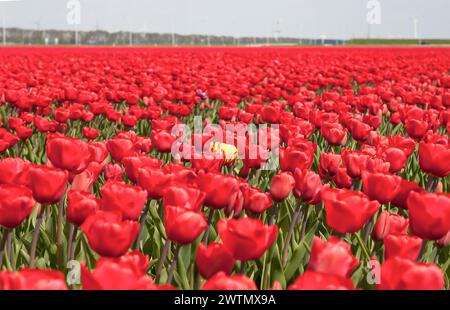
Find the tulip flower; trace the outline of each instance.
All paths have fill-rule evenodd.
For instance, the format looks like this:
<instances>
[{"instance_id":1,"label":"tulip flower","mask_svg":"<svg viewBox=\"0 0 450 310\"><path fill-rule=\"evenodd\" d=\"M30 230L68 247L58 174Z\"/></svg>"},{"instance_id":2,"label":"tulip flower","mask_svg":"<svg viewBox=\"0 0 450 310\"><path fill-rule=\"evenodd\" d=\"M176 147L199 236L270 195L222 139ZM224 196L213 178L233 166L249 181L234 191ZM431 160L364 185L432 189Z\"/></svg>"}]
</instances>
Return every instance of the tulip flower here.
<instances>
[{"instance_id":1,"label":"tulip flower","mask_svg":"<svg viewBox=\"0 0 450 310\"><path fill-rule=\"evenodd\" d=\"M366 170L367 164L369 157L369 156L360 152L354 151L348 151L346 148L342 153L342 158L346 166L348 175L353 178L360 178L362 174L362 172Z\"/></svg>"},{"instance_id":2,"label":"tulip flower","mask_svg":"<svg viewBox=\"0 0 450 310\"><path fill-rule=\"evenodd\" d=\"M419 162L420 166L423 171L436 177L445 177L450 174L450 149L448 145L437 144L421 142L419 145Z\"/></svg>"},{"instance_id":3,"label":"tulip flower","mask_svg":"<svg viewBox=\"0 0 450 310\"><path fill-rule=\"evenodd\" d=\"M406 234L408 229L409 220L401 216L401 215L389 213L388 211L383 211L378 218L372 232L372 238L378 241L382 240L387 236L391 234Z\"/></svg>"},{"instance_id":4,"label":"tulip flower","mask_svg":"<svg viewBox=\"0 0 450 310\"><path fill-rule=\"evenodd\" d=\"M279 151L280 161L280 167L282 171L289 171L293 173L295 172L295 169L308 169L311 165L313 161L315 149L311 146L305 145L300 148L293 147L289 147L285 149L281 147Z\"/></svg>"},{"instance_id":5,"label":"tulip flower","mask_svg":"<svg viewBox=\"0 0 450 310\"><path fill-rule=\"evenodd\" d=\"M431 240L437 240L445 236L450 229L450 195L442 194L410 192L407 201L411 229L414 234L424 239Z\"/></svg>"},{"instance_id":6,"label":"tulip flower","mask_svg":"<svg viewBox=\"0 0 450 310\"><path fill-rule=\"evenodd\" d=\"M94 214L100 209L100 199L94 197L91 193L85 192L80 192L69 190L67 194L68 199L67 206L67 218L69 222L77 226L81 226L85 220L89 215Z\"/></svg>"},{"instance_id":7,"label":"tulip flower","mask_svg":"<svg viewBox=\"0 0 450 310\"><path fill-rule=\"evenodd\" d=\"M395 175L380 173L373 173L363 172L362 177L363 191L371 200L376 200L382 204L388 203L393 200L400 190L401 182L401 177Z\"/></svg>"},{"instance_id":8,"label":"tulip flower","mask_svg":"<svg viewBox=\"0 0 450 310\"><path fill-rule=\"evenodd\" d=\"M201 208L206 198L206 194L198 189L185 186L171 186L166 188L163 195L163 206L174 206L183 208L188 209L194 211L200 211Z\"/></svg>"},{"instance_id":9,"label":"tulip flower","mask_svg":"<svg viewBox=\"0 0 450 310\"><path fill-rule=\"evenodd\" d=\"M0 289L3 290L51 290L68 290L67 285L65 281L65 277L63 273L59 271L49 270L23 269L18 272L0 271Z\"/></svg>"},{"instance_id":10,"label":"tulip flower","mask_svg":"<svg viewBox=\"0 0 450 310\"><path fill-rule=\"evenodd\" d=\"M164 153L170 153L172 149L172 147L175 143L177 141L177 137L173 135L168 131L163 130L161 131L152 131L151 138L152 144L159 152Z\"/></svg>"},{"instance_id":11,"label":"tulip flower","mask_svg":"<svg viewBox=\"0 0 450 310\"><path fill-rule=\"evenodd\" d=\"M338 123L334 123L326 122L322 124L320 131L323 136L327 142L331 145L335 146L340 145L345 141L347 135L347 131Z\"/></svg>"},{"instance_id":12,"label":"tulip flower","mask_svg":"<svg viewBox=\"0 0 450 310\"><path fill-rule=\"evenodd\" d=\"M117 211L121 212L124 220L137 220L141 213L147 200L147 192L140 187L131 185L116 181L109 181L101 188L102 200L102 206L105 211Z\"/></svg>"},{"instance_id":13,"label":"tulip flower","mask_svg":"<svg viewBox=\"0 0 450 310\"><path fill-rule=\"evenodd\" d=\"M308 270L345 277L349 277L357 266L358 266L359 262L352 254L349 244L335 237L331 237L328 241L324 241L317 237L315 237L312 245L309 263L308 264Z\"/></svg>"},{"instance_id":14,"label":"tulip flower","mask_svg":"<svg viewBox=\"0 0 450 310\"><path fill-rule=\"evenodd\" d=\"M265 226L262 221L258 219L254 219L247 217L239 219L221 219L218 223L218 231L225 248L227 248L236 260L244 261L255 260L259 259L275 240L278 232L278 227L274 225L272 226Z\"/></svg>"},{"instance_id":15,"label":"tulip flower","mask_svg":"<svg viewBox=\"0 0 450 310\"><path fill-rule=\"evenodd\" d=\"M226 274L230 275L236 263L235 259L227 249L222 244L218 243L212 243L206 246L201 242L198 247L196 259L197 265L199 272L204 278L208 279L210 278L219 272L223 272Z\"/></svg>"},{"instance_id":16,"label":"tulip flower","mask_svg":"<svg viewBox=\"0 0 450 310\"><path fill-rule=\"evenodd\" d=\"M239 181L237 178L227 175L209 173L199 174L197 179L197 183L200 190L206 193L205 204L214 209L223 209L236 210L235 214L238 215L243 205L243 199Z\"/></svg>"},{"instance_id":17,"label":"tulip flower","mask_svg":"<svg viewBox=\"0 0 450 310\"><path fill-rule=\"evenodd\" d=\"M264 213L267 209L272 208L273 202L269 194L263 192L258 188L251 187L245 184L241 188L243 193L244 199L244 204L243 206L246 211L255 214L260 214Z\"/></svg>"},{"instance_id":18,"label":"tulip flower","mask_svg":"<svg viewBox=\"0 0 450 310\"><path fill-rule=\"evenodd\" d=\"M81 140L62 136L49 136L47 144L47 156L54 167L70 171L75 173L79 173L85 169L91 160L91 155L87 143Z\"/></svg>"},{"instance_id":19,"label":"tulip flower","mask_svg":"<svg viewBox=\"0 0 450 310\"><path fill-rule=\"evenodd\" d=\"M444 275L442 270L434 264L417 263L411 260L399 257L395 257L388 260L381 265L381 283L376 287L380 290L442 290L444 287Z\"/></svg>"},{"instance_id":20,"label":"tulip flower","mask_svg":"<svg viewBox=\"0 0 450 310\"><path fill-rule=\"evenodd\" d=\"M113 260L105 258L101 258L97 261L95 269L90 272L83 264L81 267L81 278L83 290L147 290L170 289L174 289L169 286L160 287L154 284L151 277L147 275L128 261L120 260Z\"/></svg>"},{"instance_id":21,"label":"tulip flower","mask_svg":"<svg viewBox=\"0 0 450 310\"><path fill-rule=\"evenodd\" d=\"M137 236L139 229L139 225L137 222L129 221L123 221L122 216L120 212L112 212L100 211L89 216L82 225L81 228L85 234L92 249L100 255L108 257L118 257L126 253Z\"/></svg>"},{"instance_id":22,"label":"tulip flower","mask_svg":"<svg viewBox=\"0 0 450 310\"><path fill-rule=\"evenodd\" d=\"M19 158L6 158L0 161L0 184L22 185L26 185L26 178L27 172L30 166L30 163Z\"/></svg>"},{"instance_id":23,"label":"tulip flower","mask_svg":"<svg viewBox=\"0 0 450 310\"><path fill-rule=\"evenodd\" d=\"M413 261L417 260L422 246L422 241L419 237L406 235L407 234L390 234L384 238L384 249L385 247L384 256L385 260L395 257L399 257L408 259Z\"/></svg>"},{"instance_id":24,"label":"tulip flower","mask_svg":"<svg viewBox=\"0 0 450 310\"><path fill-rule=\"evenodd\" d=\"M386 161L390 164L389 167L389 172L391 173L395 173L399 172L404 169L405 166L407 162L407 156L404 151L398 148L391 147L391 148L386 149L386 151L384 151L384 157Z\"/></svg>"},{"instance_id":25,"label":"tulip flower","mask_svg":"<svg viewBox=\"0 0 450 310\"><path fill-rule=\"evenodd\" d=\"M320 192L322 188L322 182L320 176L314 172L310 170L304 170L302 171L297 169L294 174L295 182L294 195L299 199L301 199L309 204L318 204L321 200Z\"/></svg>"},{"instance_id":26,"label":"tulip flower","mask_svg":"<svg viewBox=\"0 0 450 310\"><path fill-rule=\"evenodd\" d=\"M82 130L83 136L87 138L88 139L92 140L96 139L99 135L99 131L93 128L88 127L84 127Z\"/></svg>"},{"instance_id":27,"label":"tulip flower","mask_svg":"<svg viewBox=\"0 0 450 310\"><path fill-rule=\"evenodd\" d=\"M114 163L109 163L105 166L104 170L104 174L105 180L111 180L122 181L123 179L123 173L124 173L123 169L120 164Z\"/></svg>"},{"instance_id":28,"label":"tulip flower","mask_svg":"<svg viewBox=\"0 0 450 310\"><path fill-rule=\"evenodd\" d=\"M164 223L168 239L182 245L188 244L194 242L206 228L207 224L206 219L203 213L196 211L192 211L183 207L181 207L166 205L164 208Z\"/></svg>"},{"instance_id":29,"label":"tulip flower","mask_svg":"<svg viewBox=\"0 0 450 310\"><path fill-rule=\"evenodd\" d=\"M239 275L229 276L223 272L219 272L212 277L206 281L202 288L204 290L242 290L246 291L253 290L257 290L255 283L245 275Z\"/></svg>"},{"instance_id":30,"label":"tulip flower","mask_svg":"<svg viewBox=\"0 0 450 310\"><path fill-rule=\"evenodd\" d=\"M19 225L30 215L34 208L36 204L31 191L27 188L23 186L9 185L0 185L0 226L7 227L5 228L11 229Z\"/></svg>"},{"instance_id":31,"label":"tulip flower","mask_svg":"<svg viewBox=\"0 0 450 310\"><path fill-rule=\"evenodd\" d=\"M319 272L310 271L306 271L291 285L289 286L288 290L354 290L355 288L353 283L351 279L345 277Z\"/></svg>"},{"instance_id":32,"label":"tulip flower","mask_svg":"<svg viewBox=\"0 0 450 310\"><path fill-rule=\"evenodd\" d=\"M40 203L45 204L53 204L59 202L63 196L65 192L67 185L68 175L67 171L59 170L61 169L52 168L44 166L32 165L28 172L28 181L27 186L32 190L35 200Z\"/></svg>"},{"instance_id":33,"label":"tulip flower","mask_svg":"<svg viewBox=\"0 0 450 310\"><path fill-rule=\"evenodd\" d=\"M139 178L138 171L141 168L149 167L154 168L161 168L162 162L152 157L146 156L132 156L130 157L126 157L122 159L122 163L125 169L126 174L129 180L135 183L138 183L138 176Z\"/></svg>"},{"instance_id":34,"label":"tulip flower","mask_svg":"<svg viewBox=\"0 0 450 310\"><path fill-rule=\"evenodd\" d=\"M131 156L135 153L135 150L134 145L132 141L128 139L115 137L115 138L110 139L107 143L107 147L108 151L113 159L116 161L121 161L124 157Z\"/></svg>"},{"instance_id":35,"label":"tulip flower","mask_svg":"<svg viewBox=\"0 0 450 310\"><path fill-rule=\"evenodd\" d=\"M138 169L138 185L145 189L147 192L149 199L158 199L162 198L165 188L171 182L172 176L170 173L166 173L163 169L159 168L144 167Z\"/></svg>"},{"instance_id":36,"label":"tulip flower","mask_svg":"<svg viewBox=\"0 0 450 310\"><path fill-rule=\"evenodd\" d=\"M340 233L353 233L359 231L372 217L376 213L380 207L380 204L376 201L370 201L368 197L363 193L344 189L333 189L329 187L324 187L322 191L322 200L323 200L326 212L326 221L328 226Z\"/></svg>"},{"instance_id":37,"label":"tulip flower","mask_svg":"<svg viewBox=\"0 0 450 310\"><path fill-rule=\"evenodd\" d=\"M408 209L407 202L407 197L408 199L410 193L413 192L418 192L420 193L426 191L419 184L415 182L411 182L404 179L402 179L400 184L400 188L398 193L396 195L392 200L391 203L397 207L403 209Z\"/></svg>"},{"instance_id":38,"label":"tulip flower","mask_svg":"<svg viewBox=\"0 0 450 310\"><path fill-rule=\"evenodd\" d=\"M339 154L329 153L323 153L320 155L319 166L319 173L320 177L324 179L327 178L331 178L335 176L338 172L339 167L341 162L341 157Z\"/></svg>"},{"instance_id":39,"label":"tulip flower","mask_svg":"<svg viewBox=\"0 0 450 310\"><path fill-rule=\"evenodd\" d=\"M272 182L270 188L270 193L273 200L277 202L280 202L286 199L290 194L294 188L295 184L295 180L291 173L287 172L283 172L273 177Z\"/></svg>"}]
</instances>

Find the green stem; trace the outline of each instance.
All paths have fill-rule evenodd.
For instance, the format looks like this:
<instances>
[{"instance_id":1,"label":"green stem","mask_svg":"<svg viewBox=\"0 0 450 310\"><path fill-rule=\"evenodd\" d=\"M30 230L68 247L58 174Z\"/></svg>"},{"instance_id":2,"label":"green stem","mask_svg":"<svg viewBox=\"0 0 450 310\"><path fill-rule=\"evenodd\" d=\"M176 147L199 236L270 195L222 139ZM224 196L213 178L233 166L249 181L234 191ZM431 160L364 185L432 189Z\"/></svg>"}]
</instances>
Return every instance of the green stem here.
<instances>
[{"instance_id":1,"label":"green stem","mask_svg":"<svg viewBox=\"0 0 450 310\"><path fill-rule=\"evenodd\" d=\"M370 260L371 258L370 253L366 245L362 239L359 233L357 233L359 232L355 233L356 239L357 237L358 242L360 245L367 260Z\"/></svg>"},{"instance_id":2,"label":"green stem","mask_svg":"<svg viewBox=\"0 0 450 310\"><path fill-rule=\"evenodd\" d=\"M174 254L174 256L172 262L170 266L168 275L167 284L171 284L173 279L173 277L176 265L177 265L177 261L179 254L180 248L181 250L181 245L177 244L176 247Z\"/></svg>"},{"instance_id":3,"label":"green stem","mask_svg":"<svg viewBox=\"0 0 450 310\"><path fill-rule=\"evenodd\" d=\"M209 238L209 234L212 222L213 217L215 212L215 209L211 208L209 212L207 225L202 242L203 242L205 246L208 244Z\"/></svg>"},{"instance_id":4,"label":"green stem","mask_svg":"<svg viewBox=\"0 0 450 310\"><path fill-rule=\"evenodd\" d=\"M300 203L299 203L294 213L288 232L283 248L282 252L283 254L282 259L282 263L283 267L286 265L288 257L288 253L290 242L294 229L299 217L301 216L302 212L302 208Z\"/></svg>"},{"instance_id":5,"label":"green stem","mask_svg":"<svg viewBox=\"0 0 450 310\"><path fill-rule=\"evenodd\" d=\"M2 238L0 241L0 269L3 263L3 259L5 251L7 239L8 239L11 233L11 230L6 228L5 227Z\"/></svg>"},{"instance_id":6,"label":"green stem","mask_svg":"<svg viewBox=\"0 0 450 310\"><path fill-rule=\"evenodd\" d=\"M167 239L163 249L161 255L158 265L157 271L155 279L156 284L159 284L162 270L164 264L171 246L171 240Z\"/></svg>"},{"instance_id":7,"label":"green stem","mask_svg":"<svg viewBox=\"0 0 450 310\"><path fill-rule=\"evenodd\" d=\"M45 213L46 211L45 206L41 206L42 209L36 220L36 222L33 233L32 237L32 241L30 249L30 258L29 267L34 269L35 265L35 258L37 243L39 236L40 231L40 227L45 217Z\"/></svg>"},{"instance_id":8,"label":"green stem","mask_svg":"<svg viewBox=\"0 0 450 310\"><path fill-rule=\"evenodd\" d=\"M63 246L64 224L64 207L65 195L67 194L64 194L61 199L58 205L57 226L56 232L57 236L57 261L58 265L62 270L64 263Z\"/></svg>"},{"instance_id":9,"label":"green stem","mask_svg":"<svg viewBox=\"0 0 450 310\"><path fill-rule=\"evenodd\" d=\"M140 227L138 235L135 242L134 248L135 250L139 250L140 243L142 236L143 231L147 219L150 206L150 203L148 203L145 207L141 216L140 223Z\"/></svg>"}]
</instances>

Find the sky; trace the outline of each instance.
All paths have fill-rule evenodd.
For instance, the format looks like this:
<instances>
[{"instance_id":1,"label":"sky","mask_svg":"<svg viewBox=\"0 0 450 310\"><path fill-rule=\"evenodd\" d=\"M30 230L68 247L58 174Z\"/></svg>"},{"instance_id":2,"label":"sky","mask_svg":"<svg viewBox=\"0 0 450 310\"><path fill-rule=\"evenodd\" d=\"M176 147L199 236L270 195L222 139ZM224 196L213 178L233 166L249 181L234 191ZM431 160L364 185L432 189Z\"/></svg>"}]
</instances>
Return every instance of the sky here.
<instances>
[{"instance_id":1,"label":"sky","mask_svg":"<svg viewBox=\"0 0 450 310\"><path fill-rule=\"evenodd\" d=\"M13 0L0 0L0 14L6 27L12 27L68 30L76 27L80 30L94 30L174 33L265 37L283 36L299 38L332 38L339 39L375 37L394 38L414 38L416 35L421 38L450 38L450 23L449 18L450 0L262 0L21 0L17 2ZM76 26L67 21L68 14L72 12L67 7L72 1L80 1L80 24ZM376 16L375 24L369 25L367 15ZM379 3L380 11L374 11L373 2ZM417 26L414 28L414 19L417 19Z\"/></svg>"}]
</instances>

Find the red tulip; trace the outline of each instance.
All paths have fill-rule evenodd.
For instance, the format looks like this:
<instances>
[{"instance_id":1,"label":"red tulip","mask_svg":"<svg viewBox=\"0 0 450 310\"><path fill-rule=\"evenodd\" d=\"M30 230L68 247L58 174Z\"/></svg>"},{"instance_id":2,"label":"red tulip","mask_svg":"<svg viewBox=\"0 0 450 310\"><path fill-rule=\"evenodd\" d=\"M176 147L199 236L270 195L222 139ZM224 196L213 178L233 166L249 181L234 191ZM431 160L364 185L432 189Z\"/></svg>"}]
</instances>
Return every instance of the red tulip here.
<instances>
[{"instance_id":1,"label":"red tulip","mask_svg":"<svg viewBox=\"0 0 450 310\"><path fill-rule=\"evenodd\" d=\"M189 210L182 207L172 206L168 205L164 207L164 224L169 241L170 240L182 245L188 244L194 242L201 234L205 229L207 225L206 219L204 213Z\"/></svg>"},{"instance_id":2,"label":"red tulip","mask_svg":"<svg viewBox=\"0 0 450 310\"><path fill-rule=\"evenodd\" d=\"M421 142L419 145L419 163L422 170L427 173L433 175L437 177L445 177L450 174L450 150L449 145L436 144L430 143Z\"/></svg>"},{"instance_id":3,"label":"red tulip","mask_svg":"<svg viewBox=\"0 0 450 310\"><path fill-rule=\"evenodd\" d=\"M400 189L396 196L395 196L391 202L391 203L397 207L402 209L406 209L408 208L407 203L407 199L410 193L413 192L418 192L420 193L425 191L419 184L415 182L411 182L404 179L402 179L400 185Z\"/></svg>"},{"instance_id":4,"label":"red tulip","mask_svg":"<svg viewBox=\"0 0 450 310\"><path fill-rule=\"evenodd\" d=\"M335 176L334 175L333 180L338 188L351 188L352 184L353 186L353 181L351 177L347 174L347 169L344 167L339 167L337 172Z\"/></svg>"},{"instance_id":5,"label":"red tulip","mask_svg":"<svg viewBox=\"0 0 450 310\"><path fill-rule=\"evenodd\" d=\"M316 204L320 203L321 199L320 192L322 188L322 182L320 176L314 172L310 170L304 170L302 171L297 169L294 174L295 182L294 194L298 199L302 199L309 204Z\"/></svg>"},{"instance_id":6,"label":"red tulip","mask_svg":"<svg viewBox=\"0 0 450 310\"><path fill-rule=\"evenodd\" d=\"M77 191L92 192L93 185L97 180L103 167L101 164L95 162L91 162L87 168L82 172L78 174L73 177L71 189Z\"/></svg>"},{"instance_id":7,"label":"red tulip","mask_svg":"<svg viewBox=\"0 0 450 310\"><path fill-rule=\"evenodd\" d=\"M386 161L390 164L389 168L389 172L392 173L396 173L402 171L405 166L407 162L407 157L404 151L398 148L394 148L392 147L387 149L384 153L384 157Z\"/></svg>"},{"instance_id":8,"label":"red tulip","mask_svg":"<svg viewBox=\"0 0 450 310\"><path fill-rule=\"evenodd\" d=\"M0 271L0 290L63 290L68 290L65 280L64 274L58 271L50 270L23 269L18 272Z\"/></svg>"},{"instance_id":9,"label":"red tulip","mask_svg":"<svg viewBox=\"0 0 450 310\"><path fill-rule=\"evenodd\" d=\"M346 166L348 175L353 178L360 178L363 171L365 171L367 166L367 162L369 158L368 155L362 153L357 151L350 151L346 149L342 152L342 158Z\"/></svg>"},{"instance_id":10,"label":"red tulip","mask_svg":"<svg viewBox=\"0 0 450 310\"><path fill-rule=\"evenodd\" d=\"M68 178L68 172L58 169L45 166L32 165L28 172L28 187L32 190L34 198L38 202L42 204L54 204L60 201L64 194L66 190Z\"/></svg>"},{"instance_id":11,"label":"red tulip","mask_svg":"<svg viewBox=\"0 0 450 310\"><path fill-rule=\"evenodd\" d=\"M395 257L399 257L408 259L413 261L417 260L419 254L422 246L422 241L419 237L406 235L407 234L390 234L384 238L384 248L385 246L384 256L385 260Z\"/></svg>"},{"instance_id":12,"label":"red tulip","mask_svg":"<svg viewBox=\"0 0 450 310\"><path fill-rule=\"evenodd\" d=\"M323 179L326 178L331 178L335 176L338 172L339 167L341 162L341 157L339 154L329 153L323 153L320 155L319 166L319 174Z\"/></svg>"},{"instance_id":13,"label":"red tulip","mask_svg":"<svg viewBox=\"0 0 450 310\"><path fill-rule=\"evenodd\" d=\"M204 278L208 279L219 272L223 272L230 275L235 265L236 261L230 253L222 244L218 243L210 243L207 247L201 242L198 247L196 261L199 272Z\"/></svg>"},{"instance_id":14,"label":"red tulip","mask_svg":"<svg viewBox=\"0 0 450 310\"><path fill-rule=\"evenodd\" d=\"M390 202L397 195L400 190L401 182L401 177L395 175L380 173L372 173L364 172L362 175L363 192L371 199L376 200L382 204Z\"/></svg>"},{"instance_id":15,"label":"red tulip","mask_svg":"<svg viewBox=\"0 0 450 310\"><path fill-rule=\"evenodd\" d=\"M68 199L67 208L67 220L73 224L77 226L81 226L85 220L89 215L94 214L100 209L100 203L99 199L95 198L91 193L85 192L80 192L69 190L67 194Z\"/></svg>"},{"instance_id":16,"label":"red tulip","mask_svg":"<svg viewBox=\"0 0 450 310\"><path fill-rule=\"evenodd\" d=\"M341 145L346 142L347 132L339 123L334 123L326 122L324 123L323 123L320 129L321 134L322 134L325 139L329 144L334 146Z\"/></svg>"},{"instance_id":17,"label":"red tulip","mask_svg":"<svg viewBox=\"0 0 450 310\"><path fill-rule=\"evenodd\" d=\"M105 180L109 180L122 181L123 179L123 173L124 173L123 169L121 165L116 163L109 163L105 166L104 170L104 174Z\"/></svg>"},{"instance_id":18,"label":"red tulip","mask_svg":"<svg viewBox=\"0 0 450 310\"><path fill-rule=\"evenodd\" d=\"M82 132L85 138L92 140L97 138L99 135L99 131L93 128L87 127L83 127Z\"/></svg>"},{"instance_id":19,"label":"red tulip","mask_svg":"<svg viewBox=\"0 0 450 310\"><path fill-rule=\"evenodd\" d=\"M327 223L331 228L340 233L354 233L361 229L380 208L380 204L376 201L370 201L366 195L360 192L347 190L333 189L329 187L324 187L322 190L322 198L325 206Z\"/></svg>"},{"instance_id":20,"label":"red tulip","mask_svg":"<svg viewBox=\"0 0 450 310\"><path fill-rule=\"evenodd\" d=\"M232 176L212 173L204 173L198 175L197 182L199 189L206 194L205 204L210 207L216 209L227 209L229 210L234 209L238 211L234 214L239 214L243 204L242 192L240 190L240 184L238 179Z\"/></svg>"},{"instance_id":21,"label":"red tulip","mask_svg":"<svg viewBox=\"0 0 450 310\"><path fill-rule=\"evenodd\" d=\"M54 167L73 172L78 173L84 170L88 165L91 160L91 155L87 143L81 140L62 136L48 136L47 147L47 156Z\"/></svg>"},{"instance_id":22,"label":"red tulip","mask_svg":"<svg viewBox=\"0 0 450 310\"><path fill-rule=\"evenodd\" d=\"M380 290L440 290L444 289L444 274L440 268L433 264L417 263L413 261L399 257L394 257L385 262L381 267L381 283L376 287Z\"/></svg>"},{"instance_id":23,"label":"red tulip","mask_svg":"<svg viewBox=\"0 0 450 310\"><path fill-rule=\"evenodd\" d=\"M250 290L257 290L256 284L250 279L244 275L239 275L229 276L223 272L219 272L206 281L202 288L204 290L236 290L234 291L241 290L247 291Z\"/></svg>"},{"instance_id":24,"label":"red tulip","mask_svg":"<svg viewBox=\"0 0 450 310\"><path fill-rule=\"evenodd\" d=\"M115 137L115 138L110 139L107 143L107 148L112 158L116 161L121 161L124 157L131 156L135 153L134 145L132 141L128 139Z\"/></svg>"},{"instance_id":25,"label":"red tulip","mask_svg":"<svg viewBox=\"0 0 450 310\"><path fill-rule=\"evenodd\" d=\"M170 132L164 130L162 131L152 131L151 136L152 144L159 152L164 153L170 153L172 149L172 147L175 143L177 141L177 137L171 134Z\"/></svg>"},{"instance_id":26,"label":"red tulip","mask_svg":"<svg viewBox=\"0 0 450 310\"><path fill-rule=\"evenodd\" d=\"M378 241L382 240L387 236L391 234L406 234L408 229L409 220L401 216L401 215L389 213L388 211L383 211L378 218L372 232L372 238Z\"/></svg>"},{"instance_id":27,"label":"red tulip","mask_svg":"<svg viewBox=\"0 0 450 310\"><path fill-rule=\"evenodd\" d=\"M409 136L410 137L414 139L419 140L425 135L429 128L429 124L425 121L417 119L410 119L412 118L405 120L405 129Z\"/></svg>"},{"instance_id":28,"label":"red tulip","mask_svg":"<svg viewBox=\"0 0 450 310\"><path fill-rule=\"evenodd\" d=\"M270 193L273 200L277 202L280 202L286 199L290 194L294 188L295 184L295 180L291 173L289 172L282 172L277 175L273 177L272 182L270 188Z\"/></svg>"},{"instance_id":29,"label":"red tulip","mask_svg":"<svg viewBox=\"0 0 450 310\"><path fill-rule=\"evenodd\" d=\"M317 237L315 237L312 245L309 263L308 264L308 270L312 271L325 273L345 277L349 277L356 267L358 266L359 262L352 254L351 249L349 244L335 237L330 237L328 241L324 241Z\"/></svg>"},{"instance_id":30,"label":"red tulip","mask_svg":"<svg viewBox=\"0 0 450 310\"><path fill-rule=\"evenodd\" d=\"M101 258L97 261L95 269L90 272L83 264L81 267L81 278L83 290L152 290L159 289L158 285L154 285L151 277L128 261L126 260L113 260L105 258Z\"/></svg>"},{"instance_id":31,"label":"red tulip","mask_svg":"<svg viewBox=\"0 0 450 310\"><path fill-rule=\"evenodd\" d=\"M163 163L159 160L149 156L132 156L130 157L126 157L122 159L122 163L125 169L126 174L129 180L135 183L139 182L138 181L138 169L147 167L152 168L160 168Z\"/></svg>"},{"instance_id":32,"label":"red tulip","mask_svg":"<svg viewBox=\"0 0 450 310\"><path fill-rule=\"evenodd\" d=\"M0 226L6 227L11 229L19 225L30 215L34 208L37 202L34 201L32 192L27 188L23 186L7 185L0 185Z\"/></svg>"},{"instance_id":33,"label":"red tulip","mask_svg":"<svg viewBox=\"0 0 450 310\"><path fill-rule=\"evenodd\" d=\"M362 122L355 119L353 119L349 124L348 128L351 134L354 139L361 143L366 141L367 140L372 129L372 127Z\"/></svg>"},{"instance_id":34,"label":"red tulip","mask_svg":"<svg viewBox=\"0 0 450 310\"><path fill-rule=\"evenodd\" d=\"M102 200L103 209L107 211L118 211L122 213L124 220L137 220L141 213L147 200L147 192L141 188L141 187L110 180L101 188Z\"/></svg>"},{"instance_id":35,"label":"red tulip","mask_svg":"<svg viewBox=\"0 0 450 310\"><path fill-rule=\"evenodd\" d=\"M410 226L413 233L423 239L432 240L436 240L440 239L446 235L450 229L450 195L443 194L411 192L407 200L410 222Z\"/></svg>"},{"instance_id":36,"label":"red tulip","mask_svg":"<svg viewBox=\"0 0 450 310\"><path fill-rule=\"evenodd\" d=\"M148 195L148 199L158 199L162 198L165 189L170 183L172 179L172 175L170 173L166 173L163 169L159 168L147 167L142 168L138 168L138 177L137 184L146 190Z\"/></svg>"},{"instance_id":37,"label":"red tulip","mask_svg":"<svg viewBox=\"0 0 450 310\"><path fill-rule=\"evenodd\" d=\"M19 158L6 158L0 161L0 184L21 185L26 185L26 178L27 172L30 166L30 163Z\"/></svg>"},{"instance_id":38,"label":"red tulip","mask_svg":"<svg viewBox=\"0 0 450 310\"><path fill-rule=\"evenodd\" d=\"M285 149L281 147L279 151L280 161L280 169L283 171L288 171L294 173L296 169L309 169L314 159L315 149L309 145L302 146L301 148L289 147Z\"/></svg>"},{"instance_id":39,"label":"red tulip","mask_svg":"<svg viewBox=\"0 0 450 310\"><path fill-rule=\"evenodd\" d=\"M288 290L354 290L355 288L352 280L345 277L318 272L306 271L291 285L289 286Z\"/></svg>"},{"instance_id":40,"label":"red tulip","mask_svg":"<svg viewBox=\"0 0 450 310\"><path fill-rule=\"evenodd\" d=\"M145 255L138 251L131 251L133 252L128 252L124 255L117 258L99 258L102 260L109 260L117 262L121 264L128 264L132 267L138 272L143 273L141 274L146 274L149 268L150 264L150 257L147 255Z\"/></svg>"},{"instance_id":41,"label":"red tulip","mask_svg":"<svg viewBox=\"0 0 450 310\"><path fill-rule=\"evenodd\" d=\"M139 223L132 221L123 221L122 216L120 212L112 212L100 211L89 216L84 222L81 227L87 238L91 248L101 256L112 257L118 257L126 253L137 236L139 229Z\"/></svg>"},{"instance_id":42,"label":"red tulip","mask_svg":"<svg viewBox=\"0 0 450 310\"><path fill-rule=\"evenodd\" d=\"M241 187L244 197L244 209L248 212L255 214L261 214L271 207L273 206L273 202L269 194L262 192L259 188L253 187L247 186L249 185L245 185Z\"/></svg>"},{"instance_id":43,"label":"red tulip","mask_svg":"<svg viewBox=\"0 0 450 310\"><path fill-rule=\"evenodd\" d=\"M275 240L278 232L278 228L276 225L270 226L264 225L262 221L258 219L254 219L247 217L239 219L221 219L218 223L218 231L224 245L230 252L236 260L244 261L255 260L259 259Z\"/></svg>"},{"instance_id":44,"label":"red tulip","mask_svg":"<svg viewBox=\"0 0 450 310\"><path fill-rule=\"evenodd\" d=\"M390 166L389 162L387 162L380 158L374 157L367 159L367 170L362 172L363 175L365 172L374 173L379 173L388 174Z\"/></svg>"},{"instance_id":45,"label":"red tulip","mask_svg":"<svg viewBox=\"0 0 450 310\"><path fill-rule=\"evenodd\" d=\"M197 189L185 186L171 186L166 188L163 195L163 206L174 206L183 208L188 209L192 211L200 211L206 197L205 193Z\"/></svg>"}]
</instances>

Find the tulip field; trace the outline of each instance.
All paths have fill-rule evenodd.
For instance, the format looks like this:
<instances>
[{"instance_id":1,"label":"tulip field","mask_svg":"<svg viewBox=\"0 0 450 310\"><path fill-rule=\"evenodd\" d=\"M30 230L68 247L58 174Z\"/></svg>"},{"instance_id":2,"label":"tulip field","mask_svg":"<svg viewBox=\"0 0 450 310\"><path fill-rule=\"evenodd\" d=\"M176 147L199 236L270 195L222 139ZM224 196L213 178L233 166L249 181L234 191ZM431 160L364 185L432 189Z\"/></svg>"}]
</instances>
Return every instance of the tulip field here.
<instances>
[{"instance_id":1,"label":"tulip field","mask_svg":"<svg viewBox=\"0 0 450 310\"><path fill-rule=\"evenodd\" d=\"M450 285L450 49L429 47L379 48L55 48L24 47L0 49L0 290L417 290L446 290Z\"/></svg>"}]
</instances>

